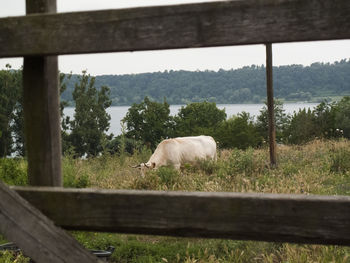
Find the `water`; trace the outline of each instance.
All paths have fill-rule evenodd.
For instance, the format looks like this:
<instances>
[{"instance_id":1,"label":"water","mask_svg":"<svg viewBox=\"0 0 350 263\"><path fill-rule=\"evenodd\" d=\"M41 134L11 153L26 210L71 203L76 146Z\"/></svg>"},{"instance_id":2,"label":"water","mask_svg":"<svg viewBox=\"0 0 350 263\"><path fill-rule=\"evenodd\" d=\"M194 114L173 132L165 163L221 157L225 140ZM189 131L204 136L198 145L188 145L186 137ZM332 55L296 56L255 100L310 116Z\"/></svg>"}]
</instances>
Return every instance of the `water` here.
<instances>
[{"instance_id":1,"label":"water","mask_svg":"<svg viewBox=\"0 0 350 263\"><path fill-rule=\"evenodd\" d=\"M260 110L264 107L264 104L219 104L216 106L220 109L225 109L228 118L232 116L232 115L236 115L243 111L250 113L251 116L257 116L260 114ZM110 126L109 133L113 133L115 135L121 134L121 127L120 122L122 118L124 118L130 106L114 106L107 109L107 111L111 116ZM316 103L288 103L283 105L286 114L291 114L295 111L298 111L299 109L308 108L312 109L319 104ZM170 105L170 115L176 115L181 107L185 105ZM65 108L63 113L67 116L73 117L74 113L74 108Z\"/></svg>"}]
</instances>

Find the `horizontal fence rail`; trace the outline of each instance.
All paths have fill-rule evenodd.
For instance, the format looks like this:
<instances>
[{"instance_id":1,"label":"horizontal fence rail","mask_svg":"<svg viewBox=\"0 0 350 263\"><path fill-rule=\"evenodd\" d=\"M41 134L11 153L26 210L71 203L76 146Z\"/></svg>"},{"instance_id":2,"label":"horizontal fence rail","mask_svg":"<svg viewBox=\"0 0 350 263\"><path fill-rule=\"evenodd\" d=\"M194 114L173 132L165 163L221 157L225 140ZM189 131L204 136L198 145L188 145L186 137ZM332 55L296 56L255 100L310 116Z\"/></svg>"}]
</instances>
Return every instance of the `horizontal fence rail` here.
<instances>
[{"instance_id":1,"label":"horizontal fence rail","mask_svg":"<svg viewBox=\"0 0 350 263\"><path fill-rule=\"evenodd\" d=\"M52 221L50 220L17 194L0 181L0 231L8 240L15 241L25 254L29 256L36 262L48 262L52 263L71 262L97 262L97 258L87 251L73 238L63 230L56 227Z\"/></svg>"},{"instance_id":2,"label":"horizontal fence rail","mask_svg":"<svg viewBox=\"0 0 350 263\"><path fill-rule=\"evenodd\" d=\"M230 1L170 6L147 7L113 10L52 14L38 14L19 17L0 18L0 57L89 53L145 50L204 47L300 41L326 40L335 39L350 39L350 0L237 0Z\"/></svg>"},{"instance_id":3,"label":"horizontal fence rail","mask_svg":"<svg viewBox=\"0 0 350 263\"><path fill-rule=\"evenodd\" d=\"M235 239L327 244L350 245L350 197L342 196L320 196L230 193L184 192L133 191L113 190L74 189L26 187L13 187L15 191L50 218L58 225L66 229L75 230L100 231L141 234L148 234L190 237L221 238Z\"/></svg>"}]
</instances>

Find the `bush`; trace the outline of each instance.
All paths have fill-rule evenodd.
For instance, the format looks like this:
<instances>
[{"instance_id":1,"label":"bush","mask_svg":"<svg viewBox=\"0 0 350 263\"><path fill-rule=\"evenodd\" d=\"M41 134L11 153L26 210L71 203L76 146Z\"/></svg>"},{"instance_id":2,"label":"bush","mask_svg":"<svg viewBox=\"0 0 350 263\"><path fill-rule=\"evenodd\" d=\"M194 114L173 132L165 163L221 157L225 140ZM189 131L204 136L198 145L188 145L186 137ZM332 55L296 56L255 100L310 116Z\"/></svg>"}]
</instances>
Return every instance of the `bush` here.
<instances>
[{"instance_id":1,"label":"bush","mask_svg":"<svg viewBox=\"0 0 350 263\"><path fill-rule=\"evenodd\" d=\"M345 97L340 101L333 107L335 122L334 126L337 138L339 136L343 136L346 138L350 139L350 97L348 96L346 97ZM338 134L337 131L341 131Z\"/></svg>"},{"instance_id":2,"label":"bush","mask_svg":"<svg viewBox=\"0 0 350 263\"><path fill-rule=\"evenodd\" d=\"M299 110L299 112L294 114L291 119L291 121L286 133L287 133L287 139L286 139L289 143L296 144L300 144L305 143L314 139L316 138L319 133L319 129L320 130L315 121L315 116L311 110L310 109L306 110L305 107L303 110Z\"/></svg>"},{"instance_id":3,"label":"bush","mask_svg":"<svg viewBox=\"0 0 350 263\"><path fill-rule=\"evenodd\" d=\"M261 144L263 137L259 135L258 131L253 123L252 119L248 113L243 112L221 123L216 133L215 137L218 142L219 147L228 149L229 148L234 148L245 149L249 147L255 147Z\"/></svg>"},{"instance_id":4,"label":"bush","mask_svg":"<svg viewBox=\"0 0 350 263\"><path fill-rule=\"evenodd\" d=\"M217 161L211 160L200 160L198 161L199 167L204 173L205 173L209 175L215 173L216 170L217 172L218 166Z\"/></svg>"},{"instance_id":5,"label":"bush","mask_svg":"<svg viewBox=\"0 0 350 263\"><path fill-rule=\"evenodd\" d=\"M127 153L131 155L135 153L135 151L140 151L142 148L143 143L140 141L136 141L138 140L128 138L122 135L120 135L107 142L106 148L107 152L111 154L116 154L121 155L125 153Z\"/></svg>"},{"instance_id":6,"label":"bush","mask_svg":"<svg viewBox=\"0 0 350 263\"><path fill-rule=\"evenodd\" d=\"M21 263L27 263L31 262L30 258L23 256L23 254L21 253L8 251L6 250L4 251L0 251L0 262L3 263L14 263L12 262Z\"/></svg>"},{"instance_id":7,"label":"bush","mask_svg":"<svg viewBox=\"0 0 350 263\"><path fill-rule=\"evenodd\" d=\"M232 152L230 156L228 161L220 165L219 174L225 174L231 176L242 173L246 175L251 175L256 169L256 167L254 159L254 152L253 148L249 148L245 151L237 149L232 150Z\"/></svg>"},{"instance_id":8,"label":"bush","mask_svg":"<svg viewBox=\"0 0 350 263\"><path fill-rule=\"evenodd\" d=\"M72 156L68 156L63 159L62 169L63 171L63 183L64 187L77 188L85 188L91 186L91 181L90 183L89 174L85 171L87 170L82 170L80 169L80 165L77 164L80 162L85 162L85 160L74 159Z\"/></svg>"},{"instance_id":9,"label":"bush","mask_svg":"<svg viewBox=\"0 0 350 263\"><path fill-rule=\"evenodd\" d=\"M172 189L177 182L178 184L180 177L180 175L178 171L171 167L160 167L156 172L157 176L160 178L160 182L165 185L166 185L167 189Z\"/></svg>"},{"instance_id":10,"label":"bush","mask_svg":"<svg viewBox=\"0 0 350 263\"><path fill-rule=\"evenodd\" d=\"M134 183L133 181L132 189L141 190L159 190L160 180L160 179L156 174L152 173L148 173L145 177L141 177L141 176L135 178Z\"/></svg>"},{"instance_id":11,"label":"bush","mask_svg":"<svg viewBox=\"0 0 350 263\"><path fill-rule=\"evenodd\" d=\"M28 184L28 180L26 163L23 160L19 159L2 158L1 160L0 158L0 179L4 182L9 185L24 186Z\"/></svg>"},{"instance_id":12,"label":"bush","mask_svg":"<svg viewBox=\"0 0 350 263\"><path fill-rule=\"evenodd\" d=\"M331 172L344 173L350 171L350 149L346 148L339 148L335 150L332 150L331 153L331 161L330 170Z\"/></svg>"},{"instance_id":13,"label":"bush","mask_svg":"<svg viewBox=\"0 0 350 263\"><path fill-rule=\"evenodd\" d=\"M126 137L134 139L138 141L142 141L152 149L155 149L158 142L163 138L167 137L171 131L172 122L172 118L170 114L169 104L164 100L163 104L151 101L148 97L145 97L143 102L139 104L134 103L128 110L126 116L122 119L122 123L126 125Z\"/></svg>"},{"instance_id":14,"label":"bush","mask_svg":"<svg viewBox=\"0 0 350 263\"><path fill-rule=\"evenodd\" d=\"M288 127L289 123L289 115L286 114L284 109L283 108L283 102L280 100L276 99L274 103L274 116L276 135L276 141L278 142L282 142L284 138L284 132L287 127ZM257 116L257 121L256 126L260 134L264 139L266 142L268 139L268 113L267 102L265 102L266 106L263 107L260 111L260 115Z\"/></svg>"},{"instance_id":15,"label":"bush","mask_svg":"<svg viewBox=\"0 0 350 263\"><path fill-rule=\"evenodd\" d=\"M205 102L200 102L196 103L190 103L185 107L181 107L177 116L174 117L175 126L175 136L188 136L205 135L209 135L214 136L215 132L220 123L226 119L226 114L224 109L222 110L218 109L215 103Z\"/></svg>"}]
</instances>

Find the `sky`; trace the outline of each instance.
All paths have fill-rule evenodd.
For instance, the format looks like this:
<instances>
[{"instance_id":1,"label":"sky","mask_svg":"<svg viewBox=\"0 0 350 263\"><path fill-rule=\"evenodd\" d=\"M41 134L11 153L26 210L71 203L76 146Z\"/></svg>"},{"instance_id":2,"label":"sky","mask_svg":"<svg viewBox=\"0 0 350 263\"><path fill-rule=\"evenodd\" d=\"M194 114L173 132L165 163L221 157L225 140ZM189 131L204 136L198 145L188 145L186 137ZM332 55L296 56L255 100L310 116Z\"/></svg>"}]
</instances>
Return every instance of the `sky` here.
<instances>
[{"instance_id":1,"label":"sky","mask_svg":"<svg viewBox=\"0 0 350 263\"><path fill-rule=\"evenodd\" d=\"M125 52L59 56L59 71L66 73L70 72L78 74L85 70L91 75L118 74L134 74L148 72L156 72L168 70L191 70L189 71L203 70L236 69L245 66L265 64L265 49L264 45L249 45L247 46L238 46L213 48L179 49L173 50L151 51ZM332 63L345 58L350 60L350 40L340 40L336 41L301 42L295 43L273 44L273 62L274 66L297 64L301 64L306 66L316 62ZM204 2L207 0L57 0L57 6L58 12L69 12L91 10L112 9L153 5L180 4L192 2ZM25 0L0 0L0 17L25 15ZM5 59L0 59L0 69L4 69L6 64L11 64L14 69L20 68L23 62L22 58L11 59L7 58Z\"/></svg>"}]
</instances>

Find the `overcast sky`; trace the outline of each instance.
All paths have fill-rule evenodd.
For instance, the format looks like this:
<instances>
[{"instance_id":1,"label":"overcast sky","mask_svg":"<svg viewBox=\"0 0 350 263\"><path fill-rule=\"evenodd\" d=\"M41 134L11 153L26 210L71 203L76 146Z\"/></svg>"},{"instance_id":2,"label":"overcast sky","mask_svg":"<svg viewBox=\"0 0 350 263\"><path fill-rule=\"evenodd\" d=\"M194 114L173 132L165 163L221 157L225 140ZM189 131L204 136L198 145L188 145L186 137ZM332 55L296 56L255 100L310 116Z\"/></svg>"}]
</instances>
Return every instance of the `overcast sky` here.
<instances>
[{"instance_id":1,"label":"overcast sky","mask_svg":"<svg viewBox=\"0 0 350 263\"><path fill-rule=\"evenodd\" d=\"M91 75L114 74L123 74L164 71L165 70L205 70L234 69L254 64L261 65L265 63L265 47L262 45L252 45L248 46L242 46L211 48L188 49L157 51L112 53L80 55L59 56L59 67L60 71L65 72L81 73L82 70L87 70ZM298 64L309 65L314 62L331 62L338 61L345 58L350 59L350 40L344 40L340 41L304 42L301 43L273 44L273 62L275 66L282 65ZM132 7L165 4L171 4L191 2L204 2L195 0L97 0L57 0L58 12L67 12L76 11ZM25 0L0 0L0 17L23 15L25 14ZM0 59L0 69L3 69L8 62L15 68L19 68L22 64L22 58L14 59Z\"/></svg>"}]
</instances>

